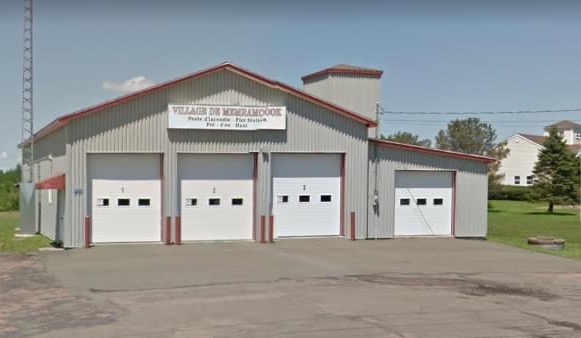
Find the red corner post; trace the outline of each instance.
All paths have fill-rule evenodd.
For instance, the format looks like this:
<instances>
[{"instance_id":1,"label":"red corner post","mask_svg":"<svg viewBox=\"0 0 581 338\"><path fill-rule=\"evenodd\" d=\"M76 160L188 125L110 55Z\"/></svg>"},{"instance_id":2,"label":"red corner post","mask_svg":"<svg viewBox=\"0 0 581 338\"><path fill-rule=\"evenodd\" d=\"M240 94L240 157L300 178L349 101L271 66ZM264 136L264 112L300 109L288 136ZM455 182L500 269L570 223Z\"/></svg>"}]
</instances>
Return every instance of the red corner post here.
<instances>
[{"instance_id":1,"label":"red corner post","mask_svg":"<svg viewBox=\"0 0 581 338\"><path fill-rule=\"evenodd\" d=\"M181 216L176 216L175 219L175 243L176 245L180 245L182 244L181 241L182 240L181 235Z\"/></svg>"},{"instance_id":2,"label":"red corner post","mask_svg":"<svg viewBox=\"0 0 581 338\"><path fill-rule=\"evenodd\" d=\"M355 212L351 212L350 215L350 239L351 241L355 241L356 240L355 231Z\"/></svg>"},{"instance_id":3,"label":"red corner post","mask_svg":"<svg viewBox=\"0 0 581 338\"><path fill-rule=\"evenodd\" d=\"M169 216L167 216L165 222L165 228L164 232L165 232L164 236L165 240L165 245L170 245L171 243L171 217Z\"/></svg>"},{"instance_id":4,"label":"red corner post","mask_svg":"<svg viewBox=\"0 0 581 338\"><path fill-rule=\"evenodd\" d=\"M269 241L270 243L274 243L274 217L275 216L271 215L269 217Z\"/></svg>"},{"instance_id":5,"label":"red corner post","mask_svg":"<svg viewBox=\"0 0 581 338\"><path fill-rule=\"evenodd\" d=\"M260 220L260 243L266 243L265 234L265 224L266 220L264 215L261 215Z\"/></svg>"},{"instance_id":6,"label":"red corner post","mask_svg":"<svg viewBox=\"0 0 581 338\"><path fill-rule=\"evenodd\" d=\"M90 248L91 246L91 218L88 216L86 216L84 222L84 248Z\"/></svg>"}]
</instances>

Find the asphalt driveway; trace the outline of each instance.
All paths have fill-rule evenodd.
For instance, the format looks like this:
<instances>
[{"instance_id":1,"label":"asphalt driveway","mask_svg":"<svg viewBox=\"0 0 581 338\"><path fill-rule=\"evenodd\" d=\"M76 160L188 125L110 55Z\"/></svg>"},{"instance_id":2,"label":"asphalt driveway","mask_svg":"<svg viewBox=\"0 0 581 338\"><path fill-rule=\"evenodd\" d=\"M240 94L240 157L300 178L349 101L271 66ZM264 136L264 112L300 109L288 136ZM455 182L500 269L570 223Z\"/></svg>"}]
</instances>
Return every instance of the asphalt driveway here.
<instances>
[{"instance_id":1,"label":"asphalt driveway","mask_svg":"<svg viewBox=\"0 0 581 338\"><path fill-rule=\"evenodd\" d=\"M251 243L202 243L171 247L148 245L107 246L30 256L0 256L0 266L12 266L8 270L0 268L0 305L0 337L266 337L581 337L581 262L522 250L489 242L446 239L408 239L351 242L339 239L283 240L270 246Z\"/></svg>"}]
</instances>

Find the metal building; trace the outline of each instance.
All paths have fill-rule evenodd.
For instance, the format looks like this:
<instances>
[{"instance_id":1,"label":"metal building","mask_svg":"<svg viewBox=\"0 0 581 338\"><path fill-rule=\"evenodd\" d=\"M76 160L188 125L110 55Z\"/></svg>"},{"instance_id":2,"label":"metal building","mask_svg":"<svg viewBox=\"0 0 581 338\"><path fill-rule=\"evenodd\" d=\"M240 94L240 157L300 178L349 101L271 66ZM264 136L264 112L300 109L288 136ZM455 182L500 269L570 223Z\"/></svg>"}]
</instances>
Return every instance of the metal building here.
<instances>
[{"instance_id":1,"label":"metal building","mask_svg":"<svg viewBox=\"0 0 581 338\"><path fill-rule=\"evenodd\" d=\"M481 237L486 235L487 164L493 160L485 157L443 151L369 139L370 129L377 127L373 107L379 101L381 71L344 65L333 67L304 77L305 89L300 90L229 63L225 63L211 68L60 117L34 134L37 231L67 247L80 247L103 243L130 242L176 243L210 240L253 240L262 242L285 237L340 236L359 239L422 235Z\"/></svg>"}]
</instances>

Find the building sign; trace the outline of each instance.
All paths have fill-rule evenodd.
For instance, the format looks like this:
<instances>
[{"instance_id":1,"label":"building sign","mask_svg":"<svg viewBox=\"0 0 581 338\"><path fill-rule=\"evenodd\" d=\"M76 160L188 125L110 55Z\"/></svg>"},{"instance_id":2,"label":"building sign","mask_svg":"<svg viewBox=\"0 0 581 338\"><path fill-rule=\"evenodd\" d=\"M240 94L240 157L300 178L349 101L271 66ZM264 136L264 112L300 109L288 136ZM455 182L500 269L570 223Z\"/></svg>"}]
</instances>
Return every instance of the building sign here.
<instances>
[{"instance_id":1,"label":"building sign","mask_svg":"<svg viewBox=\"0 0 581 338\"><path fill-rule=\"evenodd\" d=\"M286 107L282 106L235 106L213 105L175 105L169 104L168 109L169 120L168 128L173 129L204 129L227 130L261 130L265 129L278 130L286 130Z\"/></svg>"}]
</instances>

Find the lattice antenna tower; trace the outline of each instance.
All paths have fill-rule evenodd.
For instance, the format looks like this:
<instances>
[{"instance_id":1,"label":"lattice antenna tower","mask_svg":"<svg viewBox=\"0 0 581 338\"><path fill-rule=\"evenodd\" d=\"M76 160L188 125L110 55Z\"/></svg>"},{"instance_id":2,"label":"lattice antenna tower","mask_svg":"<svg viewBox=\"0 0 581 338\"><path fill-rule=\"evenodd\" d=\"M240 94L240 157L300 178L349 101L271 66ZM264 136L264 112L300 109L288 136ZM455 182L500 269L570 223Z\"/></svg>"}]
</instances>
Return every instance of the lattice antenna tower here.
<instances>
[{"instance_id":1,"label":"lattice antenna tower","mask_svg":"<svg viewBox=\"0 0 581 338\"><path fill-rule=\"evenodd\" d=\"M33 118L34 117L33 110L33 0L24 0L23 44L23 79L22 102L22 141L30 143L22 147L22 161L23 179L32 182L34 175L33 170L34 152L33 127L34 129Z\"/></svg>"}]
</instances>

